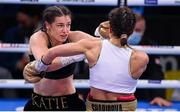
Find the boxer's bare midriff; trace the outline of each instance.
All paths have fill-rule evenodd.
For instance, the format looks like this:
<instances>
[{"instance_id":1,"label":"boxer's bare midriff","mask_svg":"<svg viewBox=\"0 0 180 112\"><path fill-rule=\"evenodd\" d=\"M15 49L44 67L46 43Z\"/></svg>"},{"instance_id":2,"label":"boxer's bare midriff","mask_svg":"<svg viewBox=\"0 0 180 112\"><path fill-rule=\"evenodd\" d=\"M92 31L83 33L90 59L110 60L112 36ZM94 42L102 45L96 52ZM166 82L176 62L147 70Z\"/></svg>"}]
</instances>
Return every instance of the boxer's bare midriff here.
<instances>
[{"instance_id":1,"label":"boxer's bare midriff","mask_svg":"<svg viewBox=\"0 0 180 112\"><path fill-rule=\"evenodd\" d=\"M129 94L119 93L115 93L107 91L102 90L95 88L91 87L90 94L93 98L93 99L100 100L117 100L117 98L122 96L125 97L123 96L128 96L133 95L133 93Z\"/></svg>"},{"instance_id":2,"label":"boxer's bare midriff","mask_svg":"<svg viewBox=\"0 0 180 112\"><path fill-rule=\"evenodd\" d=\"M73 76L72 76L62 79L55 80L43 78L40 82L36 83L34 87L34 92L40 95L45 96L58 96L69 95L75 93L76 91L73 84Z\"/></svg>"}]
</instances>

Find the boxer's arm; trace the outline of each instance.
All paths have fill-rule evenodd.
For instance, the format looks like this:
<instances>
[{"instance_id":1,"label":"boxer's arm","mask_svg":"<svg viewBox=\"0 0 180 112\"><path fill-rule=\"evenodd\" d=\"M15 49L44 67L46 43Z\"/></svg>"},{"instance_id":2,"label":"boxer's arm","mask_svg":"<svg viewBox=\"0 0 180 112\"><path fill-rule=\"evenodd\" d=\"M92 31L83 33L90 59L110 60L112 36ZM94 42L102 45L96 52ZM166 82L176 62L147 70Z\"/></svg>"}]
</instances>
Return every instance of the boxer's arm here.
<instances>
[{"instance_id":1,"label":"boxer's arm","mask_svg":"<svg viewBox=\"0 0 180 112\"><path fill-rule=\"evenodd\" d=\"M35 33L30 37L29 45L30 49L30 50L35 59L37 60L41 59L41 57L45 54L48 49L48 43L46 34L40 31L39 31Z\"/></svg>"},{"instance_id":2,"label":"boxer's arm","mask_svg":"<svg viewBox=\"0 0 180 112\"><path fill-rule=\"evenodd\" d=\"M101 23L100 24L96 29L95 32L95 36L99 36L105 38L109 38L109 27L110 29L109 21L105 21ZM83 39L94 38L94 36L92 36L84 32L80 31L71 31L69 34L68 39L72 42L76 42Z\"/></svg>"},{"instance_id":3,"label":"boxer's arm","mask_svg":"<svg viewBox=\"0 0 180 112\"><path fill-rule=\"evenodd\" d=\"M71 64L77 62L81 61L85 59L85 55L84 54L81 54L77 55L63 57L60 57L59 61L61 64L62 65L58 67L61 68ZM42 60L43 56L40 60L36 61L35 65L35 69L39 72L48 71L50 71L54 70L55 66L57 68L54 63L52 66L51 64L47 64Z\"/></svg>"},{"instance_id":4,"label":"boxer's arm","mask_svg":"<svg viewBox=\"0 0 180 112\"><path fill-rule=\"evenodd\" d=\"M90 48L94 46L91 44L86 43L92 39L84 39L82 40L81 40L75 43L70 43L62 45L57 46L50 49L48 51L42 58L42 61L45 63L51 63L51 62L55 57L60 56L70 56L80 54L85 54L86 56L86 52L88 49L92 49Z\"/></svg>"},{"instance_id":5,"label":"boxer's arm","mask_svg":"<svg viewBox=\"0 0 180 112\"><path fill-rule=\"evenodd\" d=\"M80 31L71 31L69 34L68 39L72 42L76 42L83 39L94 38L94 37L84 32Z\"/></svg>"},{"instance_id":6,"label":"boxer's arm","mask_svg":"<svg viewBox=\"0 0 180 112\"><path fill-rule=\"evenodd\" d=\"M38 60L38 63L36 63L36 70L40 72L43 71L45 71L47 68L47 71L53 71L61 68L68 65L69 64L79 61L79 58L81 56L67 57L57 57L53 60L51 64L49 66L49 63L45 66L46 65L41 62L41 58L48 50L47 46L48 44L46 39L45 41L47 35L44 33L40 31L41 32L38 32L32 35L32 37L30 39L30 48L32 52L32 53L36 60ZM71 63L69 63L64 64L66 59L66 61L69 61L69 59ZM78 58L77 60L74 59ZM80 59L83 60L83 58ZM75 61L72 61L73 60Z\"/></svg>"},{"instance_id":7,"label":"boxer's arm","mask_svg":"<svg viewBox=\"0 0 180 112\"><path fill-rule=\"evenodd\" d=\"M133 51L130 61L130 70L133 78L138 79L142 74L145 70L149 61L149 57L148 56L145 52L139 51Z\"/></svg>"}]
</instances>

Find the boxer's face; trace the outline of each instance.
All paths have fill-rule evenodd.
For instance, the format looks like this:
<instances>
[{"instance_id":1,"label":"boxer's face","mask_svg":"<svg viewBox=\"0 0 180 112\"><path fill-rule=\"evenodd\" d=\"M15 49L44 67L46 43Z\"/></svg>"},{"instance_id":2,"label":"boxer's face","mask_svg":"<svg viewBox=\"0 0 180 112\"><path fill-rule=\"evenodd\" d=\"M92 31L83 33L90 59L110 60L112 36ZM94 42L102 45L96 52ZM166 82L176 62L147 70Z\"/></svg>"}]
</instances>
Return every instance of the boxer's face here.
<instances>
[{"instance_id":1,"label":"boxer's face","mask_svg":"<svg viewBox=\"0 0 180 112\"><path fill-rule=\"evenodd\" d=\"M53 23L47 25L48 28L46 29L48 29L51 36L52 37L57 41L61 43L65 42L67 39L70 31L71 25L71 20L70 16L63 16L59 17L55 17L55 19Z\"/></svg>"}]
</instances>

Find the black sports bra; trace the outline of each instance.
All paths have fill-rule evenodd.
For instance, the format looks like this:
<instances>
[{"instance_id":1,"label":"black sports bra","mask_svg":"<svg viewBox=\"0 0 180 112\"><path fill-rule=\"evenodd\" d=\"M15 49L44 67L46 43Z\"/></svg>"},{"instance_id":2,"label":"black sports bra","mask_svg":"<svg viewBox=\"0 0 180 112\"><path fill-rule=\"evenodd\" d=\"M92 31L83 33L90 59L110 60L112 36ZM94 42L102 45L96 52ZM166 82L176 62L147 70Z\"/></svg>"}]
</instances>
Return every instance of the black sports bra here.
<instances>
[{"instance_id":1,"label":"black sports bra","mask_svg":"<svg viewBox=\"0 0 180 112\"><path fill-rule=\"evenodd\" d=\"M75 65L75 63L73 63L67 66L62 68L55 71L49 72L45 72L43 75L44 78L53 79L61 79L66 78L70 76L74 73ZM35 59L33 55L29 55L30 61L36 60ZM50 41L49 39L49 43L48 48L51 48L52 46ZM64 42L66 43L69 41Z\"/></svg>"}]
</instances>

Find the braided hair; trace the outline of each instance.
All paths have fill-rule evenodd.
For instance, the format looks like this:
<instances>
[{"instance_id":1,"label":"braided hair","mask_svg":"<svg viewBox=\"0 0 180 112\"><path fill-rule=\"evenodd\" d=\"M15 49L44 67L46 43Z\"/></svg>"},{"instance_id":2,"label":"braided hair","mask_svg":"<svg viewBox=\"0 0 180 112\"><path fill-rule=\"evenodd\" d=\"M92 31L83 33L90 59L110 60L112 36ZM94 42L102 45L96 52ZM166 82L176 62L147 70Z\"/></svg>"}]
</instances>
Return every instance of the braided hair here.
<instances>
[{"instance_id":1,"label":"braided hair","mask_svg":"<svg viewBox=\"0 0 180 112\"><path fill-rule=\"evenodd\" d=\"M121 44L122 46L127 45L127 39L132 33L134 29L136 21L135 15L131 9L127 7L119 7L121 8L116 8L111 11L108 16L109 22L112 29L113 35L117 37L117 38L121 38Z\"/></svg>"}]
</instances>

